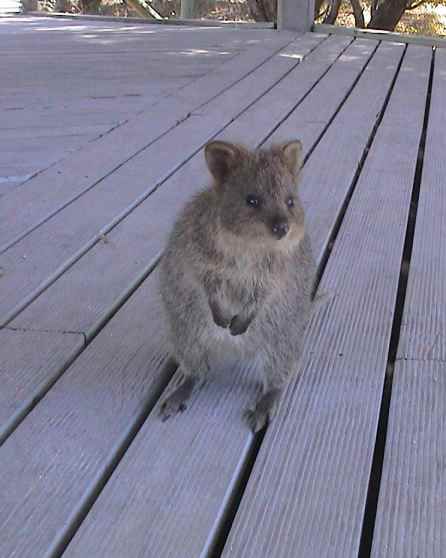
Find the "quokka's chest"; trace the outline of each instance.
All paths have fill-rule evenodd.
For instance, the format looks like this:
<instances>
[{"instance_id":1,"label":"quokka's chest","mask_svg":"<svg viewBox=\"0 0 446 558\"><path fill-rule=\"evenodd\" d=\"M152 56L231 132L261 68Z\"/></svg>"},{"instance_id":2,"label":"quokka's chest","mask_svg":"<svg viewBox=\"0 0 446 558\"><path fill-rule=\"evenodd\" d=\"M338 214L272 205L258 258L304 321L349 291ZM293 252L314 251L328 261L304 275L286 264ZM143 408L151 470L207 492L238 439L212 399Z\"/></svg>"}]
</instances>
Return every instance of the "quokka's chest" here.
<instances>
[{"instance_id":1,"label":"quokka's chest","mask_svg":"<svg viewBox=\"0 0 446 558\"><path fill-rule=\"evenodd\" d=\"M222 266L220 274L221 287L224 292L229 298L238 299L245 299L254 296L256 292L267 287L272 281L272 275L268 273L266 269L263 269L257 265L240 262L239 263L225 267Z\"/></svg>"}]
</instances>

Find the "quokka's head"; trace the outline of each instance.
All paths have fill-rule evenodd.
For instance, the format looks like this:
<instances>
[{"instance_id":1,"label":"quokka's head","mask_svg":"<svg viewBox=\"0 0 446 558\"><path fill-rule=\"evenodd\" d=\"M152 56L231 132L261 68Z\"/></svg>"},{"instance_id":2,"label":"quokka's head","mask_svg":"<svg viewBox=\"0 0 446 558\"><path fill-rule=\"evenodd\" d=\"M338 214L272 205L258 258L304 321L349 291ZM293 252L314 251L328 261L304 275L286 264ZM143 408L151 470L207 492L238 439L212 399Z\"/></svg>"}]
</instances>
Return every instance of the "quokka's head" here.
<instances>
[{"instance_id":1,"label":"quokka's head","mask_svg":"<svg viewBox=\"0 0 446 558\"><path fill-rule=\"evenodd\" d=\"M206 162L214 180L214 187L218 194L219 214L220 224L224 232L234 235L245 242L285 247L298 242L302 239L304 230L304 213L298 194L298 178L302 157L302 145L300 141L294 140L262 150L250 151L239 145L221 141L215 141L208 143L205 149Z\"/></svg>"}]
</instances>

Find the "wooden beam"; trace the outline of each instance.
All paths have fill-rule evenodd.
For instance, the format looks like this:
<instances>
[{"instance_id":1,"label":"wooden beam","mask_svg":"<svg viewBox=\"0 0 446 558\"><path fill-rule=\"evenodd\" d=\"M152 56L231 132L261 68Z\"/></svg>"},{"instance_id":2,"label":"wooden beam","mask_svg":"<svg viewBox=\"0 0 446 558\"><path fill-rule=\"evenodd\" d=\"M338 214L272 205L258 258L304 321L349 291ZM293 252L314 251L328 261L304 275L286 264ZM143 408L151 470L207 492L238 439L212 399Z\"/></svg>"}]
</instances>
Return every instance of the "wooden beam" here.
<instances>
[{"instance_id":1,"label":"wooden beam","mask_svg":"<svg viewBox=\"0 0 446 558\"><path fill-rule=\"evenodd\" d=\"M274 29L274 22L229 22L209 19L205 20L173 18L168 18L159 20L142 17L135 17L113 16L74 14L54 12L45 12L31 11L26 14L33 17L54 18L93 21L134 24L153 24L157 25L162 24L171 26L206 27L234 28L253 29Z\"/></svg>"},{"instance_id":2,"label":"wooden beam","mask_svg":"<svg viewBox=\"0 0 446 558\"><path fill-rule=\"evenodd\" d=\"M336 34L381 40L411 44L441 48L446 48L446 39L444 38L404 34L373 29L361 29L325 24L315 24L311 27L313 31L323 33Z\"/></svg>"},{"instance_id":3,"label":"wooden beam","mask_svg":"<svg viewBox=\"0 0 446 558\"><path fill-rule=\"evenodd\" d=\"M278 0L277 17L277 25L279 30L284 30L309 31L314 23L314 0Z\"/></svg>"}]
</instances>

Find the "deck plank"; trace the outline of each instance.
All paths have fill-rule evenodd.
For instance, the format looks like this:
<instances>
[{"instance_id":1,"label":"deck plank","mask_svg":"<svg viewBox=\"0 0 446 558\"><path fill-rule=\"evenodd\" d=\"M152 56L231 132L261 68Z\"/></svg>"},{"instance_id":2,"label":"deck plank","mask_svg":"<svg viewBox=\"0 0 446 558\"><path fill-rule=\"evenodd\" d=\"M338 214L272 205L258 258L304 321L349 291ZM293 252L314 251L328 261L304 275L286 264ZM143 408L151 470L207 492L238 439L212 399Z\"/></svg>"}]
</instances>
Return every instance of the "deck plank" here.
<instances>
[{"instance_id":1,"label":"deck plank","mask_svg":"<svg viewBox=\"0 0 446 558\"><path fill-rule=\"evenodd\" d=\"M409 46L388 107L367 158L321 282L320 289L332 295L330 302L315 318L305 351L301 377L288 392L277 420L268 431L256 462L223 555L232 557L243 550L243 556L288 556L292 554L312 558L357 556L372 459L400 268L407 217L423 120L431 52L428 48ZM412 116L409 123L406 117L408 105Z\"/></svg>"},{"instance_id":2,"label":"deck plank","mask_svg":"<svg viewBox=\"0 0 446 558\"><path fill-rule=\"evenodd\" d=\"M166 427L154 416L149 418L122 462L68 548L66 555L71 558L94 553L110 556L120 556L126 543L131 556L135 556L144 548L152 548L156 555L177 556L180 548L186 556L207 556L224 517L224 511L250 450L251 436L245 432L240 438L239 415L234 413L231 406L236 404L239 411L246 403L246 397L241 396L237 377L231 387L234 399L226 397L218 381L203 390L194 401L189 410ZM352 105L360 112L359 99L365 104L368 97L363 94L379 74L376 68L370 71ZM347 129L346 122L357 113L349 113L348 100L344 108L346 121L339 113L339 127L333 128L339 137L345 137L340 132ZM324 163L332 170L338 152L346 147L338 142L338 151L332 150L332 158ZM245 547L236 547L227 554L233 556L245 556ZM253 549L253 555L275 556L270 548L263 554L260 546ZM314 182L311 186L319 188L317 198L321 202L325 184ZM371 107L370 114L362 107L371 128L376 112ZM307 556L306 552L292 551L288 548L284 556L298 555ZM160 456L153 448L166 447L166 453ZM383 65L390 62L389 52L380 60ZM239 447L239 453L233 463L235 446ZM151 471L151 476L144 475L143 466ZM158 527L150 530L144 527L148 524ZM296 422L291 423L288 430L295 429ZM192 525L190 515L198 518ZM358 137L350 138L350 142L358 142ZM349 231L347 238L354 238L354 234ZM356 165L352 164L351 179ZM308 182L304 182L303 187L310 188ZM405 83L401 87L400 95L404 91ZM199 508L191 507L199 501ZM282 494L282 499L287 502L287 497ZM127 538L129 527L132 534ZM216 462L219 469L215 473ZM275 490L278 484L272 483ZM221 499L215 496L216 490ZM125 491L126 499L121 498Z\"/></svg>"},{"instance_id":3,"label":"deck plank","mask_svg":"<svg viewBox=\"0 0 446 558\"><path fill-rule=\"evenodd\" d=\"M26 142L22 147L22 159L12 160L8 152L0 151L0 177L9 182L8 173L16 177L40 171L61 158L70 156L67 150L82 148L89 139L94 139L107 132L119 123L135 116L160 100L212 71L230 59L259 46L265 53L275 45L284 44L292 37L291 33L280 35L271 30L242 30L226 27L201 29L197 38L197 30L190 27L154 26L149 27L133 22L81 21L29 17L0 20L0 51L5 55L0 62L0 73L3 79L0 93L1 105L1 128L21 129L23 125L33 126L37 132L43 127L77 124L82 131L77 138L60 137L56 140L48 137L37 154ZM89 138L87 130L91 122L96 120L102 129L93 138ZM63 60L63 65L53 65L55 51ZM20 151L18 143L12 140L11 145L15 152ZM46 183L41 183L44 192Z\"/></svg>"},{"instance_id":4,"label":"deck plank","mask_svg":"<svg viewBox=\"0 0 446 558\"><path fill-rule=\"evenodd\" d=\"M132 513L132 523L119 523L125 530L135 525L126 549L133 552L151 537L150 544L158 556L178 556L178 543L186 555L195 556L211 547L215 533L221 523L224 510L251 447L252 438L241 418L241 411L254 396L256 390L244 369L240 380L234 382L233 372L227 377L221 375L200 394L189 411L177 420L164 424L155 417L150 418L141 432L142 441L133 446L124 468L125 481L117 484L113 481L113 499L120 495L120 504L113 509L118 513ZM69 406L69 394L73 392L73 381L83 384L83 377L94 377L92 371L85 366L85 358L102 368L98 353L106 355L106 362L114 362L116 354L105 341L114 337L109 331L126 332L127 344L138 343L138 334L132 333L135 328L147 328L144 316L154 315L153 302L147 307L148 293L144 286L121 310L46 397L45 408L36 408L3 447L12 449L19 440L29 439L29 432L42 432L33 444L41 444L46 439L53 439L52 428L60 428L61 412L70 416L68 428L83 431L82 423L93 417L82 417L82 410ZM62 480L45 477L28 509L40 509L45 486L51 487L55 502L63 498L60 508L51 512L59 517L68 500L75 511L83 503L77 491L83 487L86 492L91 485L77 479L76 468L79 451L71 447L69 460L71 475L66 474ZM382 89L372 105L362 93L380 74L378 66L365 76L366 80L358 94L363 100L364 119L368 119L370 130L373 125L377 107L382 103L392 76L390 71L382 82ZM114 435L122 427L121 416L111 408L100 408L96 410ZM106 406L116 381L115 374L121 375L122 361L116 370L114 366L100 382ZM81 555L98 553L92 546L102 542L85 536L81 545L76 538L68 551ZM140 374L141 363L154 358L144 346L140 360L127 363L126 374L129 379ZM113 552L122 557L122 543L110 539L113 533L109 532L101 538L104 545L99 554ZM347 103L338 117L337 136L349 145L349 137L345 124L349 108ZM143 518L146 527L148 514L156 514L160 522L165 517L162 529L141 529L139 518ZM138 501L137 494L143 495L152 506L145 515L133 515L133 507ZM396 46L394 56L388 51L381 57L380 64L395 68L402 49ZM334 213L329 220L321 221L320 236L325 239L336 218ZM133 468L128 470L128 459L141 469L138 489L132 479ZM304 182L303 188L319 188L320 194L327 190L327 183ZM22 490L26 494L30 473L26 471L20 475ZM309 221L324 203L324 197L319 195L318 206L309 211ZM91 467L89 479L97 473L85 450L82 455ZM344 182L352 181L357 161L344 177ZM191 508L196 514L197 522L191 538ZM42 429L47 415L53 417L54 424ZM64 538L60 531L52 532L56 544ZM151 275L144 285L155 287L155 276ZM129 405L126 392L120 394L123 407ZM59 444L68 438L73 443L70 437L55 433ZM162 330L162 322L152 317L157 324L156 335ZM100 452L106 456L105 441L101 440ZM367 140L369 131L363 129L363 148ZM112 531L122 538L122 533L115 524ZM320 151L319 165L326 160L324 152ZM135 452L143 452L144 459L135 459ZM128 313L132 316L133 322L120 316ZM141 489L148 483L151 487L149 493ZM44 518L52 525L53 516ZM338 195L345 195L347 189L338 191ZM154 346L159 347L159 339L154 339ZM99 524L90 522L94 531ZM157 451L153 451L153 443L157 443ZM357 98L353 105L359 110ZM124 493L120 488L124 483L126 487ZM102 518L100 528L106 526ZM88 466L84 460L82 470ZM191 502L191 493L196 499Z\"/></svg>"},{"instance_id":5,"label":"deck plank","mask_svg":"<svg viewBox=\"0 0 446 558\"><path fill-rule=\"evenodd\" d=\"M394 373L387 439L377 515L372 556L376 558L384 555L399 558L441 558L446 547L446 519L445 515L446 489L445 461L446 457L445 391L446 365L446 257L442 240L446 234L446 198L444 188L446 165L444 158L446 143L444 132L446 125L446 115L444 109L444 93L446 89L446 51L437 49L430 110L413 248L409 272L400 339Z\"/></svg>"},{"instance_id":6,"label":"deck plank","mask_svg":"<svg viewBox=\"0 0 446 558\"><path fill-rule=\"evenodd\" d=\"M106 233L182 165L234 118L286 74L295 67L301 79L304 93L318 76L305 61L297 66L298 62L291 54L307 53L321 41L310 36L294 43L287 48L288 56L277 56L212 102L197 116L189 119L163 137L146 152L142 152L99 184L0 256L0 265L4 270L0 300L0 325L6 323L47 285L64 272L67 267L89 249ZM321 45L326 54L327 67L350 42L343 37L341 41L336 38ZM312 78L305 78L306 67ZM321 64L318 70L322 73L324 68Z\"/></svg>"},{"instance_id":7,"label":"deck plank","mask_svg":"<svg viewBox=\"0 0 446 558\"><path fill-rule=\"evenodd\" d=\"M370 151L319 287L332 295L329 303L316 316L309 334L300 379L289 390L276 421L267 432L222 556L274 556L278 558L293 554L310 558L356 557L358 553L390 338L408 211L423 120L431 53L429 48L409 46L387 110ZM413 118L408 122L406 116L409 107Z\"/></svg>"},{"instance_id":8,"label":"deck plank","mask_svg":"<svg viewBox=\"0 0 446 558\"><path fill-rule=\"evenodd\" d=\"M27 331L15 331L4 329L0 331L0 346L8 350L0 350L0 376L1 380L0 401L0 444L21 417L24 410L28 408L30 404L34 404L40 393L44 392L64 369L61 365L61 360L67 367L71 360L84 345L84 339L82 334L74 333Z\"/></svg>"},{"instance_id":9,"label":"deck plank","mask_svg":"<svg viewBox=\"0 0 446 558\"><path fill-rule=\"evenodd\" d=\"M153 107L146 107L143 112L122 126L117 128L85 148L44 171L2 200L0 211L0 251L22 235L58 211L65 205L93 186L137 153L146 148L154 141L187 117L189 113L197 110L232 85L243 79L246 75L262 65L292 42L293 34L286 33L282 37L266 35L261 43L253 39L251 47L234 58L219 66L212 72L200 79L196 80L163 99ZM58 122L66 124L65 119L71 122L86 111L93 112L89 123L98 118L95 114L104 104L104 100L93 100L88 102L76 100L74 106L70 106L70 115L56 114ZM51 125L55 124L42 108L40 111L33 110L31 117L27 115L28 126L41 126L43 119ZM46 192L48 183L52 184L51 196L42 195ZM104 115L100 115L100 122L104 122ZM15 108L20 109L20 103L16 103Z\"/></svg>"},{"instance_id":10,"label":"deck plank","mask_svg":"<svg viewBox=\"0 0 446 558\"><path fill-rule=\"evenodd\" d=\"M0 544L0 553L6 557L13 551L11 540L19 525L28 536L14 542L14 550L24 557L62 547L71 525L82 511L94 492L101 477L131 428L156 400L169 375L161 369L166 356L163 340L163 320L158 311L157 273L151 275L92 342L45 397L45 401L33 410L1 448L5 461L0 466L0 488L7 502L14 502L16 511L12 518L6 510L0 511L0 526L8 518ZM203 451L211 457L216 448L226 448L228 455L218 461L221 468L217 471L211 466L206 478L222 476L213 492L198 481L195 488L206 489L209 505L214 506L214 515L201 527L197 524L197 535L189 544L202 547L208 534L210 543L214 534L209 521L217 526L225 503L224 496L230 494L251 444L251 436L241 418L241 410L254 395L255 387L243 371L242 379L234 384L232 374L228 377L220 376L196 402L183 422L162 423L156 418L151 426L165 426L164 441L169 443L155 452L164 463L171 459L179 475L178 460L189 454L190 434L186 436L188 423L193 427L189 431ZM181 499L182 521L190 521L191 507L186 507L187 494L197 493L191 484L183 486L185 491L176 491ZM159 490L168 483L177 488L183 482L180 478L172 484L168 477L169 469L158 468L157 473L163 477ZM321 224L321 237L326 237L336 218L335 214ZM387 64L394 69L402 49L396 47L396 54L387 58ZM11 464L8 456L21 454L20 468ZM215 429L211 437L207 430L200 434L196 429L207 424ZM390 81L390 75L382 83L381 104ZM214 407L213 402L226 396L228 403ZM371 128L376 113L366 111ZM158 496L154 494L154 506L161 512ZM368 80L377 79L377 68L368 76ZM345 180L350 180L357 165L353 166ZM371 106L367 99L363 97L364 108ZM196 413L201 409L204 413L198 421ZM150 471L150 463L144 463L144 471ZM338 136L345 127L341 119ZM315 183L323 192L327 185ZM183 433L176 429L182 425L187 428ZM318 207L309 212L315 216ZM48 492L52 495L51 504L47 497ZM152 330L147 321L157 326ZM211 442L214 449L205 449ZM184 522L182 533L188 528ZM159 556L169 556L162 551Z\"/></svg>"},{"instance_id":11,"label":"deck plank","mask_svg":"<svg viewBox=\"0 0 446 558\"><path fill-rule=\"evenodd\" d=\"M77 262L15 319L10 325L23 329L74 330L84 332L88 340L95 335L110 312L115 312L116 306L131 288L145 277L158 253L162 250L165 238L178 211L207 174L203 157L200 153L171 179L124 220L99 243ZM345 59L339 61L306 99L303 113L299 107L292 115L295 130L303 133L307 140L307 150L313 146L325 125L323 119L316 127L312 121L307 133L305 123L307 118L316 120L320 106L321 91L338 84L338 91L324 106L325 114L335 114L339 104L377 44L372 41L367 46L357 41L346 52L348 56L356 56L355 70L353 74L345 69ZM343 166L337 167L346 186L326 197L324 217L326 223L330 223L342 204L350 182L345 180L346 173L353 173L358 161L374 116L379 108L383 93L401 53L402 47L381 47L370 66L374 78L366 80L366 88L377 92L377 100L365 112L363 101L361 105L362 137L358 131L358 142ZM257 141L262 141L273 130L277 119L259 118L256 129ZM275 93L284 97L283 110L285 114L293 100L285 101L290 89L300 95L295 79L287 80L287 89L282 88ZM309 205L315 207L310 223L321 210L320 203L313 197L316 189L310 185L303 187L313 198ZM312 183L318 184L322 167L319 162L314 171L310 170ZM329 231L320 219L320 230ZM245 130L248 137L252 134L252 126ZM305 82L301 79L300 86L305 93ZM183 184L190 184L191 188L185 189ZM265 107L260 106L259 110L261 115ZM362 85L359 96L365 91ZM317 248L322 249L322 239ZM113 274L103 272L113 269ZM315 101L314 108L311 103L313 97ZM61 357L61 367L65 363ZM387 66L390 70L381 71ZM316 231L314 237L319 239Z\"/></svg>"},{"instance_id":12,"label":"deck plank","mask_svg":"<svg viewBox=\"0 0 446 558\"><path fill-rule=\"evenodd\" d=\"M165 384L166 372L163 367L167 356L163 339L163 317L157 318L158 298L153 275L120 312L117 320L113 320L92 345L81 355L16 431L1 447L0 480L1 489L0 520L2 535L0 542L0 555L5 558L19 555L24 558L45 555L54 540L73 520L89 494L140 416L144 414L147 406L152 406ZM160 326L149 333L146 325L149 317ZM13 479L21 479L18 485Z\"/></svg>"},{"instance_id":13,"label":"deck plank","mask_svg":"<svg viewBox=\"0 0 446 558\"><path fill-rule=\"evenodd\" d=\"M142 273L147 262L153 259L163 248L163 244L177 214L191 194L201 188L208 178L208 174L202 152L195 157L108 234L105 240L99 243L38 298L11 323L14 327L38 329L67 329L83 331L88 337L89 331L131 282ZM342 99L367 61L377 43L372 41L367 44L356 42L347 49L344 58L335 63L323 80L308 96L303 107L299 106L293 113L293 123L296 135L305 129L306 118L315 120L319 117L321 93L328 88L334 89L337 83L337 94L326 100L324 107L327 118L335 113ZM236 127L235 136L237 141L260 143L269 135L281 117L305 94L312 82L313 76L308 83L301 77L298 85L296 81L300 75L292 73L266 96L266 105L274 103L282 109L271 110L271 116L265 117L265 103L255 104L250 111L252 120L248 127L246 120L241 130L237 120L218 136L222 140L233 138L232 127ZM311 125L308 131L303 133L307 140L306 149L310 149L317 140L324 127L323 117L318 126ZM355 61L347 71L345 61L355 57ZM105 269L113 269L113 274L104 277Z\"/></svg>"}]
</instances>

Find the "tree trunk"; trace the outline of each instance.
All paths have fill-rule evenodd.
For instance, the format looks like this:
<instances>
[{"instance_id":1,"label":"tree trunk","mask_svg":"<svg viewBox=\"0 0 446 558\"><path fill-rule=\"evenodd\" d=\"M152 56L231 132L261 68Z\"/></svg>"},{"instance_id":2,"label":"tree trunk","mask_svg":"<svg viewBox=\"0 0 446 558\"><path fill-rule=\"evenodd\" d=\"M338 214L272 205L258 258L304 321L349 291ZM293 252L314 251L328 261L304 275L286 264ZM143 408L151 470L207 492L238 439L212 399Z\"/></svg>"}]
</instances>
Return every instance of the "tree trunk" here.
<instances>
[{"instance_id":1,"label":"tree trunk","mask_svg":"<svg viewBox=\"0 0 446 558\"><path fill-rule=\"evenodd\" d=\"M256 21L276 21L277 15L277 0L247 0L250 13L251 17Z\"/></svg>"},{"instance_id":2,"label":"tree trunk","mask_svg":"<svg viewBox=\"0 0 446 558\"><path fill-rule=\"evenodd\" d=\"M99 10L99 7L101 3L101 0L81 0L81 5L82 13L87 14L97 14Z\"/></svg>"},{"instance_id":3,"label":"tree trunk","mask_svg":"<svg viewBox=\"0 0 446 558\"><path fill-rule=\"evenodd\" d=\"M389 31L393 31L400 20L407 6L407 0L386 0L379 4L375 9L372 17L367 27L371 29L376 29Z\"/></svg>"},{"instance_id":4,"label":"tree trunk","mask_svg":"<svg viewBox=\"0 0 446 558\"><path fill-rule=\"evenodd\" d=\"M337 18L341 3L341 0L330 0L330 5L328 13L325 17L323 21L324 24L334 24Z\"/></svg>"},{"instance_id":5,"label":"tree trunk","mask_svg":"<svg viewBox=\"0 0 446 558\"><path fill-rule=\"evenodd\" d=\"M361 5L360 0L350 0L352 7L355 20L355 27L358 28L365 28L365 23L363 9Z\"/></svg>"}]
</instances>

